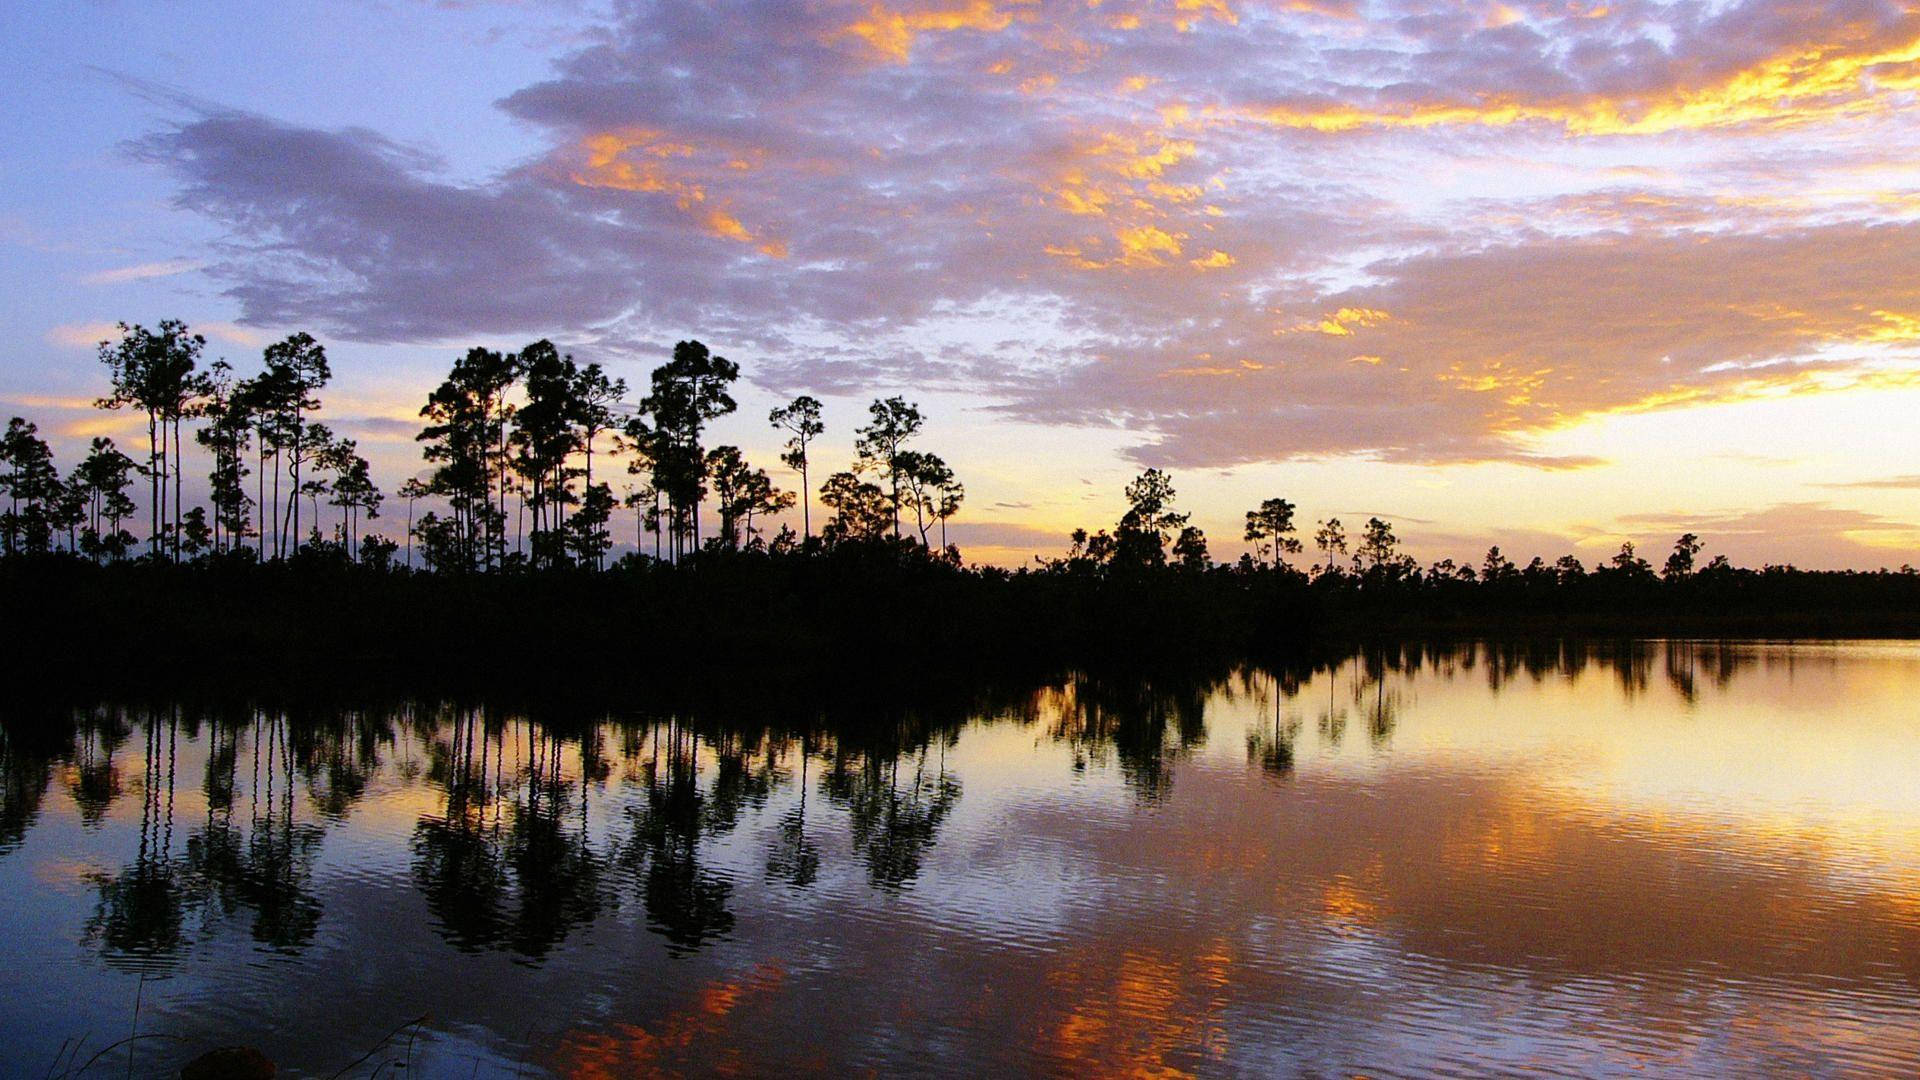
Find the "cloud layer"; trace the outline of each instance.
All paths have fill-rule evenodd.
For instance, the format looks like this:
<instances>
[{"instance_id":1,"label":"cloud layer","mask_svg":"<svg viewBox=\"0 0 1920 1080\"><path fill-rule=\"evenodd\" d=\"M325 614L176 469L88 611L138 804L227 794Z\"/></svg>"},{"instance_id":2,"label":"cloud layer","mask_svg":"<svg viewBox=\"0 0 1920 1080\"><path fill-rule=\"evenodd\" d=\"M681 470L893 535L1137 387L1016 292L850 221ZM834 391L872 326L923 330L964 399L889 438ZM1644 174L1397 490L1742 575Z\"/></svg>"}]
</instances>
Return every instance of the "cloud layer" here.
<instances>
[{"instance_id":1,"label":"cloud layer","mask_svg":"<svg viewBox=\"0 0 1920 1080\"><path fill-rule=\"evenodd\" d=\"M1127 427L1141 461L1194 467L1351 454L1408 462L1513 461L1560 468L1593 463L1542 451L1541 436L1597 416L1756 396L1908 384L1920 331L1919 174L1888 147L1913 144L1912 96L1920 86L1920 16L1891 2L1428 2L1424 0L1169 0L1162 2L628 0L604 32L498 106L543 135L543 152L481 185L450 181L432 153L363 129L314 130L243 112L198 111L135 148L179 178L179 201L228 229L217 273L249 321L377 342L455 342L479 335L564 334L615 353L694 333L720 342L769 388L942 387L974 391L1017 420Z\"/></svg>"}]
</instances>

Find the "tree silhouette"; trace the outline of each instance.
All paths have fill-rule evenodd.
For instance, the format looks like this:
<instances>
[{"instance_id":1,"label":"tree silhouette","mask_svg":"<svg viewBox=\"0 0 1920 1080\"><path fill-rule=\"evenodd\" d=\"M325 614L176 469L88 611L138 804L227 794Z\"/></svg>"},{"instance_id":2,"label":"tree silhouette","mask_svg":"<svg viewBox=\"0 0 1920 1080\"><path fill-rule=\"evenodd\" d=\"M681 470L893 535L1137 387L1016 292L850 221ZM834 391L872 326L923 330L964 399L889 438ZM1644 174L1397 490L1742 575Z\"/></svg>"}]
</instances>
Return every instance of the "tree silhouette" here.
<instances>
[{"instance_id":1,"label":"tree silhouette","mask_svg":"<svg viewBox=\"0 0 1920 1080\"><path fill-rule=\"evenodd\" d=\"M231 366L225 359L214 360L205 383L206 396L199 410L207 425L195 432L195 441L211 452L212 466L208 475L209 498L213 511L213 543L216 551L235 551L248 532L251 500L243 483L249 472L245 459L255 422L248 392L233 379Z\"/></svg>"},{"instance_id":2,"label":"tree silhouette","mask_svg":"<svg viewBox=\"0 0 1920 1080\"><path fill-rule=\"evenodd\" d=\"M0 436L0 490L7 494L9 508L0 514L0 552L7 554L44 554L51 549L56 507L63 494L49 446L37 436L37 426L15 416Z\"/></svg>"},{"instance_id":3,"label":"tree silhouette","mask_svg":"<svg viewBox=\"0 0 1920 1080\"><path fill-rule=\"evenodd\" d=\"M1150 468L1126 486L1125 492L1128 508L1116 529L1114 556L1116 562L1137 567L1157 567L1165 564L1168 544L1188 523L1189 515L1172 510L1175 493L1169 476L1161 470Z\"/></svg>"},{"instance_id":4,"label":"tree silhouette","mask_svg":"<svg viewBox=\"0 0 1920 1080\"><path fill-rule=\"evenodd\" d=\"M1667 559L1662 575L1670 580L1683 579L1693 575L1695 558L1698 554L1702 546L1698 536L1692 533L1686 533L1677 539L1674 549Z\"/></svg>"},{"instance_id":5,"label":"tree silhouette","mask_svg":"<svg viewBox=\"0 0 1920 1080\"><path fill-rule=\"evenodd\" d=\"M504 559L505 521L504 505L508 422L513 412L506 393L517 377L517 360L494 350L475 348L456 361L447 380L432 392L421 414L430 423L416 438L425 444L425 458L436 466L427 484L431 492L447 498L452 519L443 523L433 517L428 550L436 556L433 564L442 569L491 570Z\"/></svg>"},{"instance_id":6,"label":"tree silhouette","mask_svg":"<svg viewBox=\"0 0 1920 1080\"><path fill-rule=\"evenodd\" d=\"M305 473L308 461L322 453L331 439L331 434L306 418L322 406L317 392L332 378L324 347L310 335L301 331L267 347L264 354L265 371L259 385L267 393L263 406L271 411L267 431L276 451L276 460L283 462L289 482L285 505L277 508L281 523L276 554L282 558L289 554L286 538L290 536L297 545L301 527L301 498L315 499L320 491Z\"/></svg>"},{"instance_id":7,"label":"tree silhouette","mask_svg":"<svg viewBox=\"0 0 1920 1080\"><path fill-rule=\"evenodd\" d=\"M821 502L835 512L823 528L822 538L830 546L849 541L874 541L882 538L893 520L890 503L886 492L873 483L862 480L852 472L840 472L830 476L820 490Z\"/></svg>"},{"instance_id":8,"label":"tree silhouette","mask_svg":"<svg viewBox=\"0 0 1920 1080\"><path fill-rule=\"evenodd\" d=\"M887 504L891 516L893 536L897 539L900 534L903 476L910 462L902 456L906 442L918 434L924 422L918 407L897 396L871 402L869 424L857 430L855 473L876 473L886 476L889 485L886 490Z\"/></svg>"},{"instance_id":9,"label":"tree silhouette","mask_svg":"<svg viewBox=\"0 0 1920 1080\"><path fill-rule=\"evenodd\" d=\"M740 373L737 364L713 354L699 341L677 342L672 359L651 373L651 392L641 403L639 413L627 426L628 439L645 449L655 487L664 494L670 506L675 558L699 546L699 505L705 493L706 459L700 440L705 424L737 408L728 388Z\"/></svg>"},{"instance_id":10,"label":"tree silhouette","mask_svg":"<svg viewBox=\"0 0 1920 1080\"><path fill-rule=\"evenodd\" d=\"M162 553L163 525L170 521L166 516L167 479L178 459L178 423L201 390L194 374L206 340L178 320L163 320L153 332L139 325L119 324L120 341L99 343L99 359L109 368L110 393L96 402L98 407L115 410L128 406L146 412L149 448L146 470L150 490L148 547L155 558ZM166 446L170 424L176 449L170 452ZM178 510L177 477L173 503Z\"/></svg>"},{"instance_id":11,"label":"tree silhouette","mask_svg":"<svg viewBox=\"0 0 1920 1080\"><path fill-rule=\"evenodd\" d=\"M1320 523L1315 536L1315 545L1323 553L1319 571L1322 575L1337 575L1347 553L1347 541L1342 522L1337 516Z\"/></svg>"},{"instance_id":12,"label":"tree silhouette","mask_svg":"<svg viewBox=\"0 0 1920 1080\"><path fill-rule=\"evenodd\" d=\"M1297 554L1301 549L1301 543L1291 535L1294 531L1295 504L1280 498L1271 498L1263 501L1258 508L1247 512L1244 539L1254 544L1256 552L1271 555L1273 569L1278 570L1284 563L1283 554Z\"/></svg>"},{"instance_id":13,"label":"tree silhouette","mask_svg":"<svg viewBox=\"0 0 1920 1080\"><path fill-rule=\"evenodd\" d=\"M810 511L809 446L814 438L824 433L825 427L821 419L822 405L816 398L802 394L785 406L773 409L769 415L770 425L788 432L790 436L781 457L782 463L800 474L801 503L803 510L803 538L811 539Z\"/></svg>"}]
</instances>

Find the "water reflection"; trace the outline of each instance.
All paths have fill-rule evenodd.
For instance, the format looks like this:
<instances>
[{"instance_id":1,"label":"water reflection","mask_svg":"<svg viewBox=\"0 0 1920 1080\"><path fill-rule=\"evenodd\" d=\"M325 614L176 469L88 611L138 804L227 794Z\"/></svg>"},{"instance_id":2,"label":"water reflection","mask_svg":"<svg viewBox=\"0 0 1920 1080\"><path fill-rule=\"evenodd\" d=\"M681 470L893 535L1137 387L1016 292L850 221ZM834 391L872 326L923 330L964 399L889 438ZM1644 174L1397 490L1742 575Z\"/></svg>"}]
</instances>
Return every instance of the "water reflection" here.
<instances>
[{"instance_id":1,"label":"water reflection","mask_svg":"<svg viewBox=\"0 0 1920 1080\"><path fill-rule=\"evenodd\" d=\"M117 978L140 976L152 1029L213 1043L244 1034L299 1070L331 1072L408 1015L436 1013L418 1069L462 1076L483 1065L574 1073L930 1067L936 1071L1481 1073L1525 1066L1568 1072L1873 1071L1920 1061L1920 799L1904 772L1920 755L1920 648L1894 644L1531 643L1405 645L1292 668L1121 677L1080 673L1044 685L907 705L593 712L409 701L351 707L122 703L0 716L0 939L22 962L0 978L0 1027L29 1032L19 1059L43 1068L65 1036L126 1027Z\"/></svg>"}]
</instances>

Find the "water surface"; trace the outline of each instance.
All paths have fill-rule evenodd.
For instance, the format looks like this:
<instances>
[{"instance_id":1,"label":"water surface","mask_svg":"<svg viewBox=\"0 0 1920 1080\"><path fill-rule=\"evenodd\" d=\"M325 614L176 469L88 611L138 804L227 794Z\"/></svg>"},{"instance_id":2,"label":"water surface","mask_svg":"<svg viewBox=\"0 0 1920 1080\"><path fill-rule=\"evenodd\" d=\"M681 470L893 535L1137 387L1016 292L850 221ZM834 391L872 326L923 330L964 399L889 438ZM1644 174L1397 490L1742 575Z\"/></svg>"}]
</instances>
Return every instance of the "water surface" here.
<instances>
[{"instance_id":1,"label":"water surface","mask_svg":"<svg viewBox=\"0 0 1920 1080\"><path fill-rule=\"evenodd\" d=\"M1920 1068L1920 647L1906 643L1639 645L1458 646L1365 654L1305 670L1146 680L1080 677L969 701L880 708L553 712L423 700L369 707L116 703L0 716L0 1058L10 1075L58 1073L136 1029L133 1071L158 1073L204 1047L243 1041L297 1075L367 1074L407 1061L417 1076L908 1071L951 1074L1472 1075L1521 1070L1582 1075L1907 1074ZM126 1046L93 1067L125 1074Z\"/></svg>"}]
</instances>

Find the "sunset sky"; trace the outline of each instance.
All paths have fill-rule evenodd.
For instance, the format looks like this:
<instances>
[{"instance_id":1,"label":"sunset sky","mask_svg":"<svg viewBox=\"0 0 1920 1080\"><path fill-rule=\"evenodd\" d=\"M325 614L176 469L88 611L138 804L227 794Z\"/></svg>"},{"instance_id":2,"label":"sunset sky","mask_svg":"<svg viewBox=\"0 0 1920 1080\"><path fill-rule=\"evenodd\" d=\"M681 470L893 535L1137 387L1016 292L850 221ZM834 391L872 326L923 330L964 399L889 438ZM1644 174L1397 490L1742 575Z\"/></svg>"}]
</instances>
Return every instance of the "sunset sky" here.
<instances>
[{"instance_id":1,"label":"sunset sky","mask_svg":"<svg viewBox=\"0 0 1920 1080\"><path fill-rule=\"evenodd\" d=\"M1335 0L744 0L586 3L480 0L166 4L100 1L7 5L0 147L0 414L36 418L68 467L86 435L134 436L135 421L86 407L105 387L93 346L116 322L186 318L244 373L268 341L303 328L324 340L334 363L325 419L363 444L388 490L421 469L413 439L420 402L458 351L548 338L640 386L679 338L699 338L743 367L739 412L713 429L791 487L766 410L801 391L829 402L819 473L844 466L867 399L901 392L931 415L923 445L949 459L969 490L953 535L971 558L1012 564L1063 550L1070 528L1111 526L1127 479L1148 465L1166 468L1221 558L1238 554L1244 510L1273 495L1298 503L1301 520L1389 518L1417 558L1606 556L1629 538L1656 562L1682 530L1743 565L1878 566L1920 559L1920 8L1895 3Z\"/></svg>"}]
</instances>

